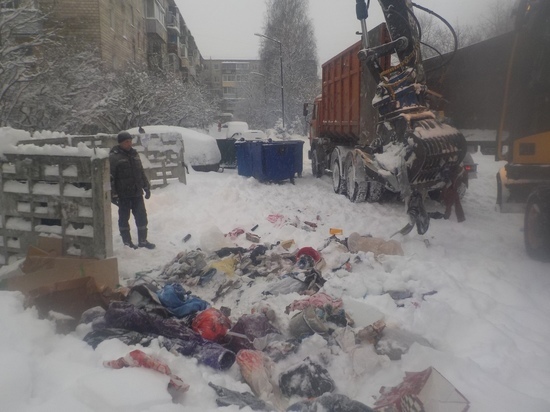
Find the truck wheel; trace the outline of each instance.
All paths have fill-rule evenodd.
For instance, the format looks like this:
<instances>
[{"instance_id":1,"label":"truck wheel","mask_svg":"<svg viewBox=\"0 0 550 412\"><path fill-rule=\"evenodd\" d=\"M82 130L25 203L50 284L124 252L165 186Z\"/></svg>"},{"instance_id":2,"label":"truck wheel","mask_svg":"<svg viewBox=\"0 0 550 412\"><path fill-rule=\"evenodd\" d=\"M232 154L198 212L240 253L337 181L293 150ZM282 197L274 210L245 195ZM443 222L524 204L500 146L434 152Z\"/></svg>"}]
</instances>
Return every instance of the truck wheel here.
<instances>
[{"instance_id":1,"label":"truck wheel","mask_svg":"<svg viewBox=\"0 0 550 412\"><path fill-rule=\"evenodd\" d=\"M345 182L341 175L340 163L339 160L335 160L333 164L332 171L332 175L333 189L335 193L341 194L345 194Z\"/></svg>"},{"instance_id":2,"label":"truck wheel","mask_svg":"<svg viewBox=\"0 0 550 412\"><path fill-rule=\"evenodd\" d=\"M524 219L524 240L527 253L533 259L545 261L550 261L550 223L548 220L548 216L544 216L542 202L538 193L534 192L529 197L527 203Z\"/></svg>"},{"instance_id":3,"label":"truck wheel","mask_svg":"<svg viewBox=\"0 0 550 412\"><path fill-rule=\"evenodd\" d=\"M319 157L317 150L312 150L312 157L311 161L312 167L312 173L314 177L319 178L323 175L324 169L322 165L319 161Z\"/></svg>"},{"instance_id":4,"label":"truck wheel","mask_svg":"<svg viewBox=\"0 0 550 412\"><path fill-rule=\"evenodd\" d=\"M346 195L352 202L356 202L357 197L358 187L355 177L355 168L351 159L346 162L347 163L346 172Z\"/></svg>"},{"instance_id":5,"label":"truck wheel","mask_svg":"<svg viewBox=\"0 0 550 412\"><path fill-rule=\"evenodd\" d=\"M371 180L368 184L368 188L366 198L367 202L372 203L380 201L384 193L384 188L382 184L378 182L372 181Z\"/></svg>"}]
</instances>

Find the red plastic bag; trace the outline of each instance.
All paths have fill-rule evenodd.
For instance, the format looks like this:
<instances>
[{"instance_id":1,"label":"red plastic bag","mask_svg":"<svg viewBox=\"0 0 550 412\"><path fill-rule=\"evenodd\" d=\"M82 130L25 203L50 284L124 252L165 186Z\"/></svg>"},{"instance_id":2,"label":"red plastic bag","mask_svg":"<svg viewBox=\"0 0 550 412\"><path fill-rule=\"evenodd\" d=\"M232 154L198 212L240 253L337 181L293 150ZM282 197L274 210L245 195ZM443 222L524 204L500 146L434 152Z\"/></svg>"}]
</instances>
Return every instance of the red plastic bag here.
<instances>
[{"instance_id":1,"label":"red plastic bag","mask_svg":"<svg viewBox=\"0 0 550 412\"><path fill-rule=\"evenodd\" d=\"M227 316L217 309L213 308L209 308L197 314L192 323L192 329L206 339L212 341L217 341L223 338L231 327L231 322Z\"/></svg>"}]
</instances>

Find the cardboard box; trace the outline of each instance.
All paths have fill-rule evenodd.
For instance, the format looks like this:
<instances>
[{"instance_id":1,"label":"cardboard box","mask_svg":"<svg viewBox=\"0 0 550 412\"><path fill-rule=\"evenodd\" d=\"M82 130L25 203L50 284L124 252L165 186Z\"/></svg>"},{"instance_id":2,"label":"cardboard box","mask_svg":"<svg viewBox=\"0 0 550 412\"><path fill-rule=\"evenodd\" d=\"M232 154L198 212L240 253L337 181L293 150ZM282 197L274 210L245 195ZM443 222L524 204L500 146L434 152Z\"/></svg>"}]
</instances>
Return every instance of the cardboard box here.
<instances>
[{"instance_id":1,"label":"cardboard box","mask_svg":"<svg viewBox=\"0 0 550 412\"><path fill-rule=\"evenodd\" d=\"M93 278L99 287L106 286L114 289L119 285L118 266L117 258L99 259L83 258L67 256L61 256L62 246L61 239L50 237L46 238L40 237L37 248L32 246L28 248L26 258L19 268L5 276L5 286L6 290L20 291L26 294L35 289L64 281L87 277Z\"/></svg>"},{"instance_id":2,"label":"cardboard box","mask_svg":"<svg viewBox=\"0 0 550 412\"><path fill-rule=\"evenodd\" d=\"M419 372L406 372L405 377L402 383L395 387L389 388L381 387L381 397L376 401L373 410L379 412L466 412L469 408L469 401L444 377L434 368L431 367L423 371Z\"/></svg>"}]
</instances>

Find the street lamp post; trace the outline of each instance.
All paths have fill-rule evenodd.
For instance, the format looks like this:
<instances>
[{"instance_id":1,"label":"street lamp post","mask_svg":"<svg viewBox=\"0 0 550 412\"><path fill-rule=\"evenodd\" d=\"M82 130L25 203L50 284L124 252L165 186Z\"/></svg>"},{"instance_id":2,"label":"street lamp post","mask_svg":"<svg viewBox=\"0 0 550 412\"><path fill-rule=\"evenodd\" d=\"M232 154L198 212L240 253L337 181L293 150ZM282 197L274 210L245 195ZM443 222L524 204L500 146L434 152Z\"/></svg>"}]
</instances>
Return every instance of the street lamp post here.
<instances>
[{"instance_id":1,"label":"street lamp post","mask_svg":"<svg viewBox=\"0 0 550 412\"><path fill-rule=\"evenodd\" d=\"M270 40L279 44L280 52L280 71L281 87L281 91L282 113L282 122L283 130L285 127L285 122L284 99L284 93L283 70L283 61L282 42L278 40L259 33L254 33L255 36L263 37L264 38Z\"/></svg>"}]
</instances>

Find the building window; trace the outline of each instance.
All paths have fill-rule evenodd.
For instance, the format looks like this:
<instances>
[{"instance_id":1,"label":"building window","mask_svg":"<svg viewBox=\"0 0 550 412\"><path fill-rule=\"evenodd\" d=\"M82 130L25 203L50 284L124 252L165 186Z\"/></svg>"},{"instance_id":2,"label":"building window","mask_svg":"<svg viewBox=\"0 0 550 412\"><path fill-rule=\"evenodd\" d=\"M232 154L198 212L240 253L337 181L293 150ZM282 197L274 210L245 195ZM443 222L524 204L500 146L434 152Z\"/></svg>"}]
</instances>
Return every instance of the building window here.
<instances>
[{"instance_id":1,"label":"building window","mask_svg":"<svg viewBox=\"0 0 550 412\"><path fill-rule=\"evenodd\" d=\"M235 98L236 96L236 89L233 87L223 87L223 96L226 98Z\"/></svg>"},{"instance_id":2,"label":"building window","mask_svg":"<svg viewBox=\"0 0 550 412\"><path fill-rule=\"evenodd\" d=\"M162 23L163 27L165 23L165 10L157 0L147 0L146 7L146 17L151 19L155 19Z\"/></svg>"},{"instance_id":3,"label":"building window","mask_svg":"<svg viewBox=\"0 0 550 412\"><path fill-rule=\"evenodd\" d=\"M223 75L222 76L222 81L234 81L236 80L236 76L231 74L225 74Z\"/></svg>"},{"instance_id":4,"label":"building window","mask_svg":"<svg viewBox=\"0 0 550 412\"><path fill-rule=\"evenodd\" d=\"M135 25L134 14L134 10L133 6L130 5L129 7L129 11L130 23L133 27Z\"/></svg>"}]
</instances>

